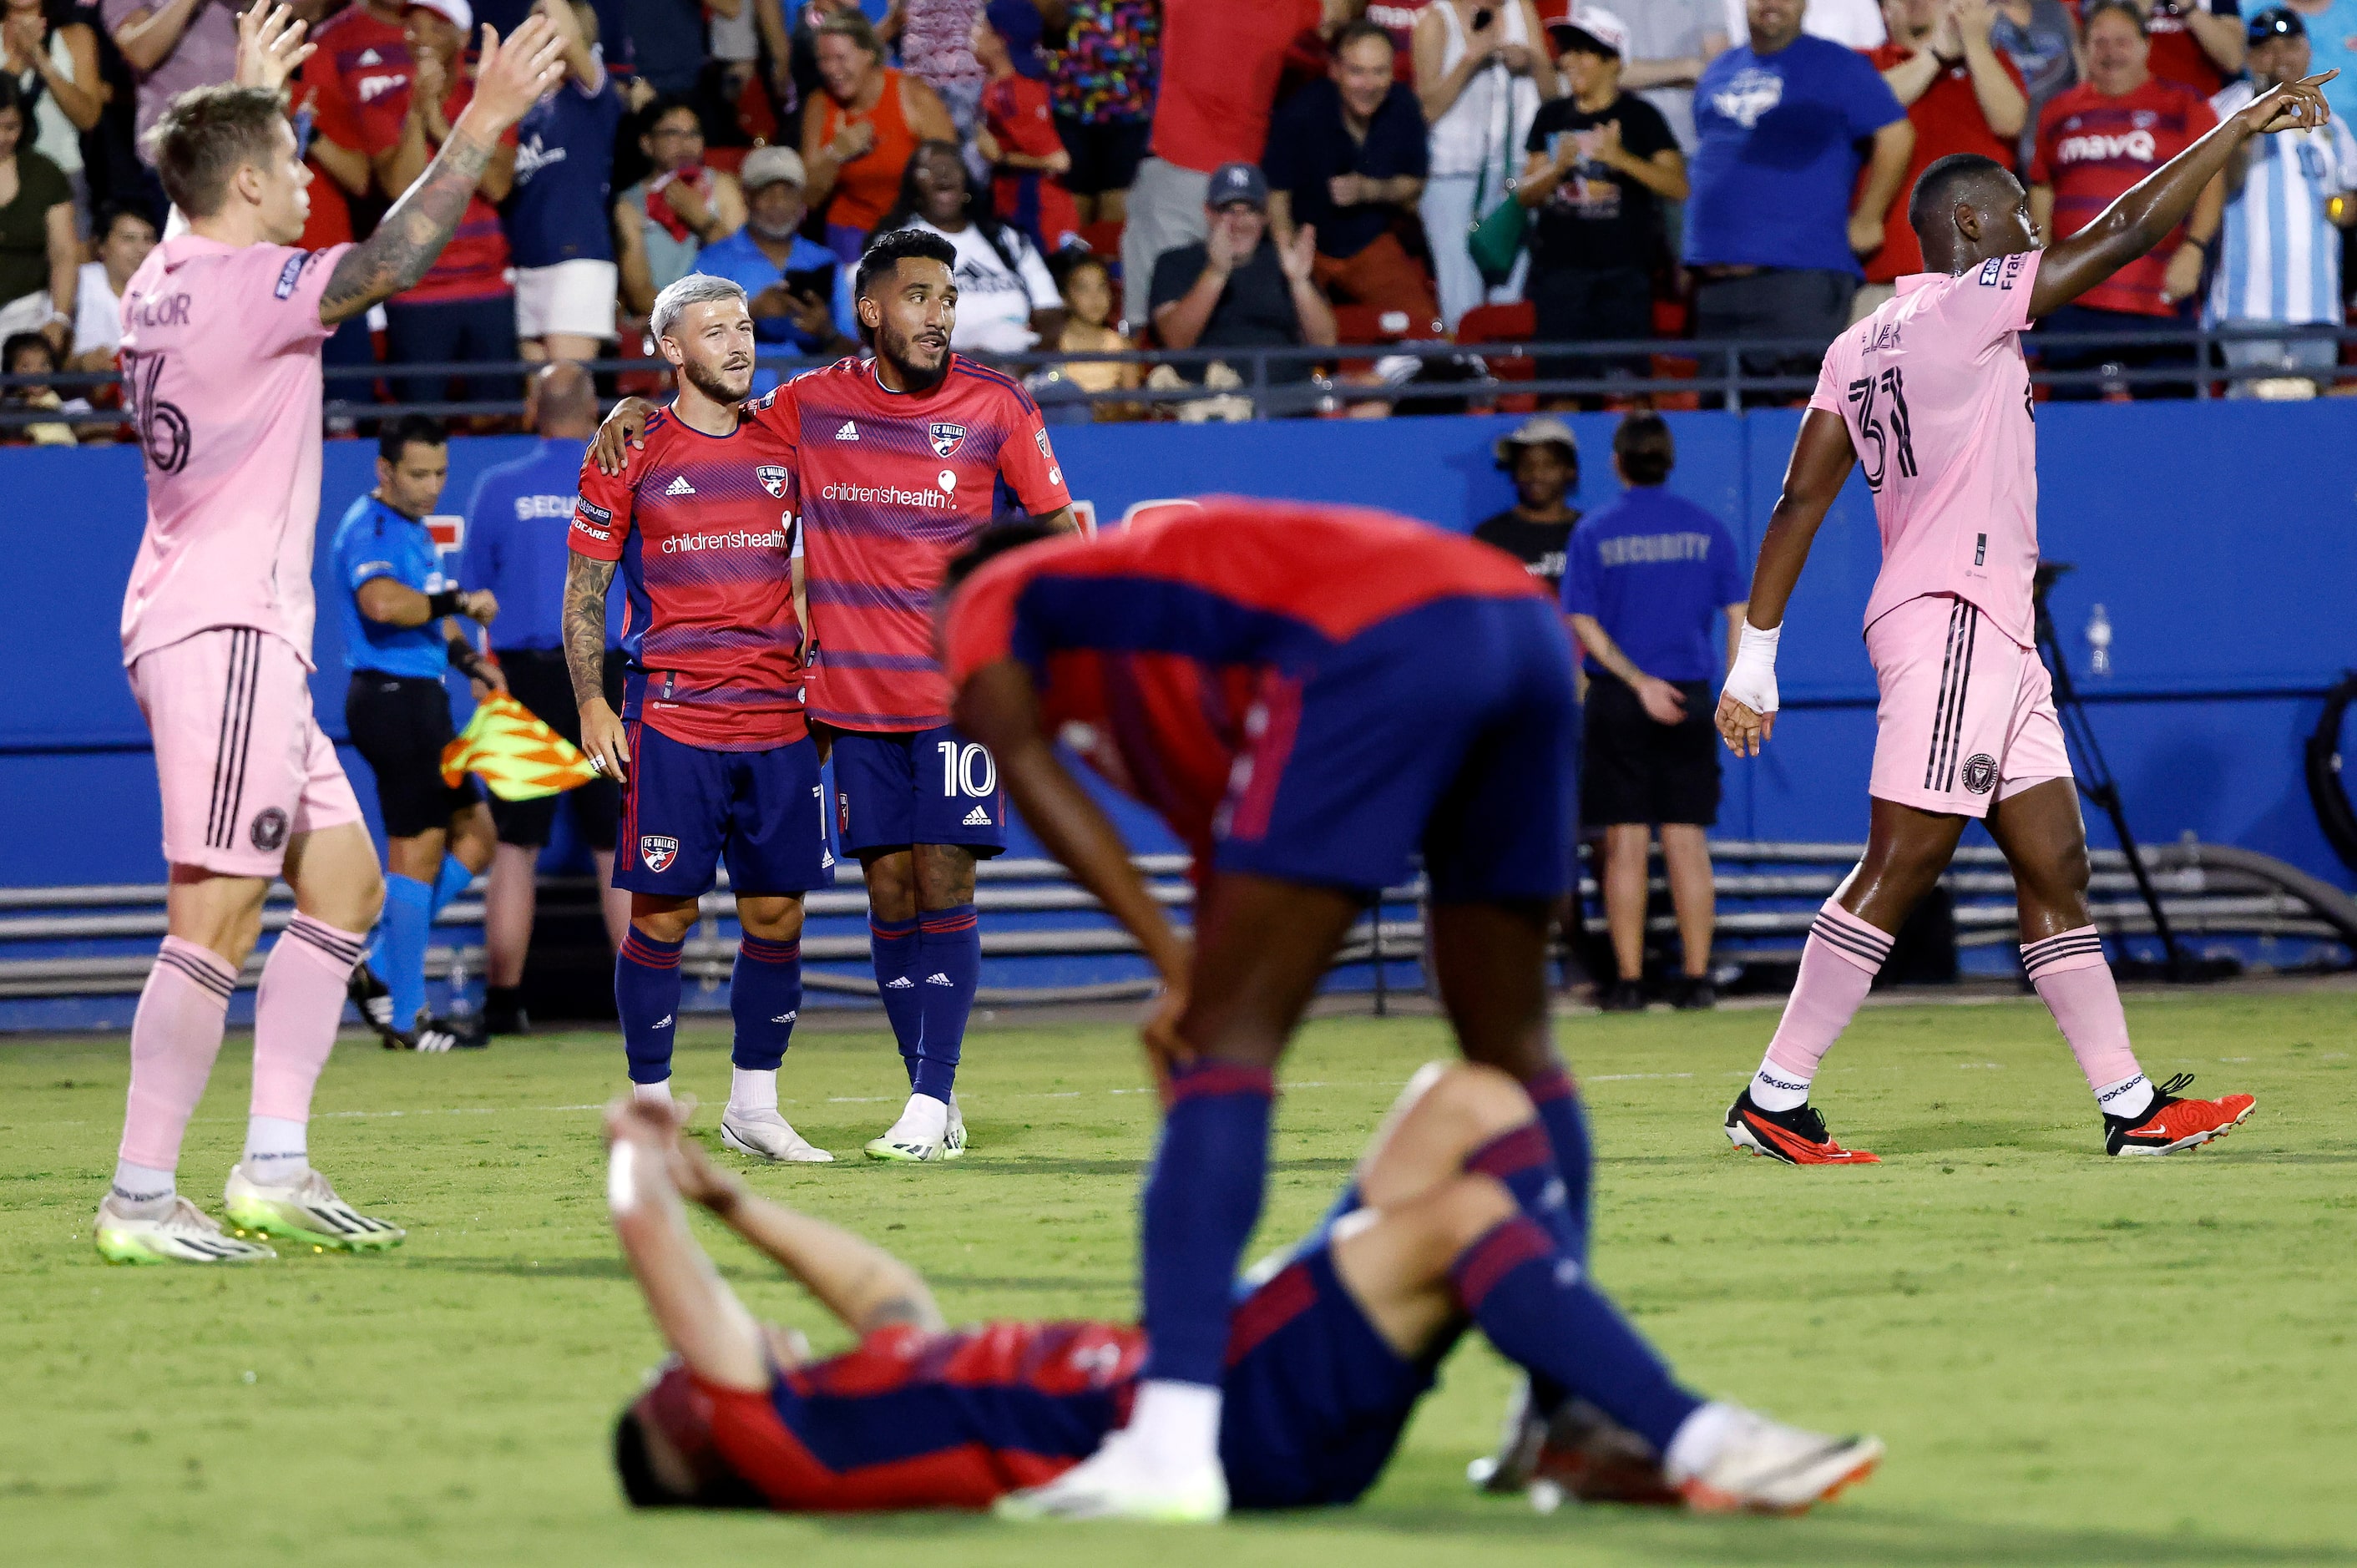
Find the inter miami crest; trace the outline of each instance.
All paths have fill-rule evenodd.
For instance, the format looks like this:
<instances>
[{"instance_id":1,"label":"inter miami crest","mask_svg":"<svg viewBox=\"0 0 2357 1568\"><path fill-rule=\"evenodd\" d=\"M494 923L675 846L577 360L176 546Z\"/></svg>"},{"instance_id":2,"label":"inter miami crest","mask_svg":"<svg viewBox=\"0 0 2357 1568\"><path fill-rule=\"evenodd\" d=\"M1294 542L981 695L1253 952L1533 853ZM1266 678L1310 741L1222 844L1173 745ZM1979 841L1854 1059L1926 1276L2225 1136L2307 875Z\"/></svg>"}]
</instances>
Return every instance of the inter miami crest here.
<instances>
[{"instance_id":1,"label":"inter miami crest","mask_svg":"<svg viewBox=\"0 0 2357 1568\"><path fill-rule=\"evenodd\" d=\"M1975 795L1986 795L1996 784L1997 765L1993 757L1986 753L1976 753L1966 760L1963 772L1964 781L1968 790Z\"/></svg>"},{"instance_id":2,"label":"inter miami crest","mask_svg":"<svg viewBox=\"0 0 2357 1568\"><path fill-rule=\"evenodd\" d=\"M930 424L929 433L931 443L937 455L942 457L949 457L963 442L967 433L964 426L956 423L936 422Z\"/></svg>"},{"instance_id":3,"label":"inter miami crest","mask_svg":"<svg viewBox=\"0 0 2357 1568\"><path fill-rule=\"evenodd\" d=\"M647 835L640 839L640 851L642 860L650 871L659 874L665 870L674 860L679 847L675 837Z\"/></svg>"},{"instance_id":4,"label":"inter miami crest","mask_svg":"<svg viewBox=\"0 0 2357 1568\"><path fill-rule=\"evenodd\" d=\"M774 465L762 465L756 467L756 477L765 490L774 498L782 499L788 484L788 471L785 467Z\"/></svg>"}]
</instances>

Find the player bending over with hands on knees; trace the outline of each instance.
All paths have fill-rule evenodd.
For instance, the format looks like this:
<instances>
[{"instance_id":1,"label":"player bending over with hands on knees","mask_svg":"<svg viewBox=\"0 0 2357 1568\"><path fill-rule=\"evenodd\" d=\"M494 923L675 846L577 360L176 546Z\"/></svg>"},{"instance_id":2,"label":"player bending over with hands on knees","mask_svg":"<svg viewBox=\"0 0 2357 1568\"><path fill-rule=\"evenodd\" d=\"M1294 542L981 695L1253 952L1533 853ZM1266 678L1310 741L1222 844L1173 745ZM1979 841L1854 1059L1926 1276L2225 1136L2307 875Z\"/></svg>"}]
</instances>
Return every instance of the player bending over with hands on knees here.
<instances>
[{"instance_id":1,"label":"player bending over with hands on knees","mask_svg":"<svg viewBox=\"0 0 2357 1568\"><path fill-rule=\"evenodd\" d=\"M1864 618L1880 695L1867 855L1817 917L1796 985L1759 1071L1724 1120L1734 1144L1792 1164L1865 1163L1876 1156L1838 1145L1808 1097L1817 1065L1857 1011L1904 920L1947 867L1967 821L1983 818L2017 881L2023 966L2075 1054L2099 1104L2108 1154L2162 1154L2204 1143L2244 1120L2255 1103L2247 1094L2210 1101L2177 1098L2190 1074L2155 1087L2141 1073L2087 901L2088 856L2073 780L2046 671L2034 648L2032 587L2038 559L2034 406L2018 335L2163 242L2250 137L2323 124L2325 75L2274 87L2126 193L2089 226L2046 251L2015 176L1988 157L1957 154L1931 164L1913 188L1909 212L1930 271L1900 280L1898 295L1829 349L1760 550L1738 654L1716 715L1727 746L1751 757L1771 737L1778 703L1773 661L1784 611L1819 525L1854 467L1862 464L1873 496L1885 558Z\"/></svg>"},{"instance_id":2,"label":"player bending over with hands on knees","mask_svg":"<svg viewBox=\"0 0 2357 1568\"><path fill-rule=\"evenodd\" d=\"M452 235L500 137L562 75L559 45L544 18L528 18L504 43L486 27L475 95L435 158L362 243L301 251L311 177L287 117L280 89L310 51L286 8L242 16L236 81L180 94L148 132L153 166L190 229L157 245L124 287L122 361L148 483L148 515L121 618L124 666L155 741L168 879L167 935L135 1015L127 1112L114 1178L93 1222L97 1249L112 1261L211 1262L270 1257L267 1246L236 1239L176 1190L181 1138L221 1047L229 1000L258 935L266 888L282 875L295 891L296 913L264 962L255 1003L253 1093L244 1156L227 1180L225 1210L241 1230L323 1247L377 1250L402 1240L399 1228L353 1210L307 1159L312 1091L334 1043L349 981L383 899L383 884L355 795L311 709L312 568L322 465L320 347L337 326L418 283Z\"/></svg>"},{"instance_id":3,"label":"player bending over with hands on knees","mask_svg":"<svg viewBox=\"0 0 2357 1568\"><path fill-rule=\"evenodd\" d=\"M989 1507L1070 1470L1129 1418L1146 1352L1141 1329L1123 1323L1004 1321L951 1330L918 1272L867 1241L753 1193L679 1132L684 1117L673 1105L619 1100L608 1109L609 1201L619 1239L672 1356L617 1423L614 1455L626 1496L640 1506L765 1507L799 1512ZM1563 1187L1528 1096L1491 1068L1434 1064L1415 1075L1371 1145L1346 1196L1350 1210L1252 1273L1226 1349L1219 1460L1237 1507L1265 1509L1345 1504L1377 1480L1415 1406L1469 1322L1509 1358L1597 1402L1648 1441L1641 1463L1652 1498L1709 1511L1799 1512L1866 1476L1883 1451L1876 1438L1819 1436L1689 1392L1594 1289L1558 1241ZM846 1353L815 1359L800 1334L754 1320L693 1237L682 1199L701 1205L793 1276L858 1339Z\"/></svg>"}]
</instances>

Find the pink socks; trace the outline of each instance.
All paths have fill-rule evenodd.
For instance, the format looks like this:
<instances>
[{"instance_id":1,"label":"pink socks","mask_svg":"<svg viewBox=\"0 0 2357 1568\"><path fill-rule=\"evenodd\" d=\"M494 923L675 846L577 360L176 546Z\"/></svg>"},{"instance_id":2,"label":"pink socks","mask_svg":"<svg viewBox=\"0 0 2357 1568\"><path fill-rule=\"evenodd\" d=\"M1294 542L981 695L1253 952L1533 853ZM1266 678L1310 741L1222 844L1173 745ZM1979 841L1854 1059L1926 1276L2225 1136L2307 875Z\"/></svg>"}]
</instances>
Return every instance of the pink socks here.
<instances>
[{"instance_id":1,"label":"pink socks","mask_svg":"<svg viewBox=\"0 0 2357 1568\"><path fill-rule=\"evenodd\" d=\"M253 1117L307 1122L313 1089L333 1047L350 973L361 954L365 935L346 932L300 913L290 921L264 963L256 1002L254 1066L251 1110Z\"/></svg>"},{"instance_id":2,"label":"pink socks","mask_svg":"<svg viewBox=\"0 0 2357 1568\"><path fill-rule=\"evenodd\" d=\"M131 1034L132 1071L119 1159L149 1174L138 1191L121 1194L127 1199L148 1202L170 1197L171 1184L166 1180L160 1192L145 1190L155 1174L175 1171L186 1127L203 1091L222 1040L228 1003L236 983L236 972L221 957L195 943L167 936L142 992Z\"/></svg>"},{"instance_id":3,"label":"pink socks","mask_svg":"<svg viewBox=\"0 0 2357 1568\"><path fill-rule=\"evenodd\" d=\"M2089 925L2020 948L2025 972L2053 1015L2105 1114L2135 1117L2148 1108L2154 1094L2134 1054L2114 978L2108 968L2095 926Z\"/></svg>"},{"instance_id":4,"label":"pink socks","mask_svg":"<svg viewBox=\"0 0 2357 1568\"><path fill-rule=\"evenodd\" d=\"M1867 997L1874 977L1888 956L1894 938L1828 899L1816 918L1804 948L1797 983L1749 1090L1753 1102L1767 1111L1791 1111L1807 1102L1809 1086L1821 1061Z\"/></svg>"}]
</instances>

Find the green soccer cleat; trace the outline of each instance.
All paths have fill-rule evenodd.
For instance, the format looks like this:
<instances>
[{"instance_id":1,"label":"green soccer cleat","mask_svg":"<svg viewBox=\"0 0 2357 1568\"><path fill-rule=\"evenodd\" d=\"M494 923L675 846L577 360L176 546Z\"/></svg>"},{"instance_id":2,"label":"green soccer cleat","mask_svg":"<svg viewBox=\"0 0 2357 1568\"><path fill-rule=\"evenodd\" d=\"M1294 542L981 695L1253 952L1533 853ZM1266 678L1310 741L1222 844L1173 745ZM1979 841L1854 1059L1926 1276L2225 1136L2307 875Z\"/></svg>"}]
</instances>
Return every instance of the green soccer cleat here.
<instances>
[{"instance_id":1,"label":"green soccer cleat","mask_svg":"<svg viewBox=\"0 0 2357 1568\"><path fill-rule=\"evenodd\" d=\"M275 1258L276 1253L269 1247L230 1236L221 1224L185 1197L177 1197L171 1210L160 1219L137 1218L121 1213L112 1192L102 1201L92 1224L96 1251L110 1262L139 1264L176 1262L213 1263L253 1262Z\"/></svg>"},{"instance_id":2,"label":"green soccer cleat","mask_svg":"<svg viewBox=\"0 0 2357 1568\"><path fill-rule=\"evenodd\" d=\"M285 1187L264 1187L247 1178L241 1165L232 1168L224 1191L225 1215L241 1236L268 1235L325 1250L379 1252L399 1245L406 1231L383 1220L361 1214L339 1198L323 1175L309 1168L301 1181Z\"/></svg>"},{"instance_id":3,"label":"green soccer cleat","mask_svg":"<svg viewBox=\"0 0 2357 1568\"><path fill-rule=\"evenodd\" d=\"M900 1117L886 1133L864 1145L864 1153L871 1159L897 1163L936 1163L959 1157L965 1149L964 1129L952 1105L926 1095L912 1093Z\"/></svg>"}]
</instances>

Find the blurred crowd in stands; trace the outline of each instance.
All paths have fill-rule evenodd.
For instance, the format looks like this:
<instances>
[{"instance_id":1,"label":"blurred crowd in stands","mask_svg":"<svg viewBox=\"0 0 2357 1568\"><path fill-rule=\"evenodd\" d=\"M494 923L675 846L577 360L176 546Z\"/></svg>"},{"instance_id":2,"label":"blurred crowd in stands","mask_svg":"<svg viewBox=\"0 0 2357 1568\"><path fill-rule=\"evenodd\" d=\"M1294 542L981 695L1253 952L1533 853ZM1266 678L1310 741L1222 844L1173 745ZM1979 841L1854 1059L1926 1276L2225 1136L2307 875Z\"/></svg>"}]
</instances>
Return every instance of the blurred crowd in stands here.
<instances>
[{"instance_id":1,"label":"blurred crowd in stands","mask_svg":"<svg viewBox=\"0 0 2357 1568\"><path fill-rule=\"evenodd\" d=\"M1364 413L1416 406L1411 382L1471 375L1592 381L1596 393L1536 400L1549 406L1693 405L1706 392L1615 395L1611 382L1707 378L1726 369L1685 338L1736 345L1748 374L1812 378L1822 346L1921 264L1903 209L1914 174L1945 153L1977 150L2018 168L2049 235L2063 235L2273 81L2340 67L2333 125L2256 145L2155 253L2040 329L2111 340L2047 349L2047 368L2083 372L2052 396L2184 395L2197 367L2190 327L2221 328L2233 392L2299 396L2332 389L2345 309L2343 242L2357 208L2357 0L2287 0L2244 16L2234 0L301 0L318 46L288 103L314 176L308 245L363 236L428 159L466 101L480 27L510 30L535 7L566 38L569 78L516 129L443 260L419 286L339 332L328 349L331 403L513 401L516 360L646 358L645 316L656 290L695 269L745 285L765 344L782 359L856 352L849 267L874 232L906 224L935 230L957 247L961 351L1017 356L1060 417L1245 417L1256 380L1358 387L1309 408ZM0 331L7 406L70 412L113 389L22 379L112 368L118 294L167 219L138 135L172 93L231 75L234 0L0 0ZM17 419L0 440L71 441L75 424ZM1040 358L1197 349L1176 363ZM1466 355L1415 358L1395 346L1454 338ZM1308 349L1254 367L1258 349Z\"/></svg>"}]
</instances>

